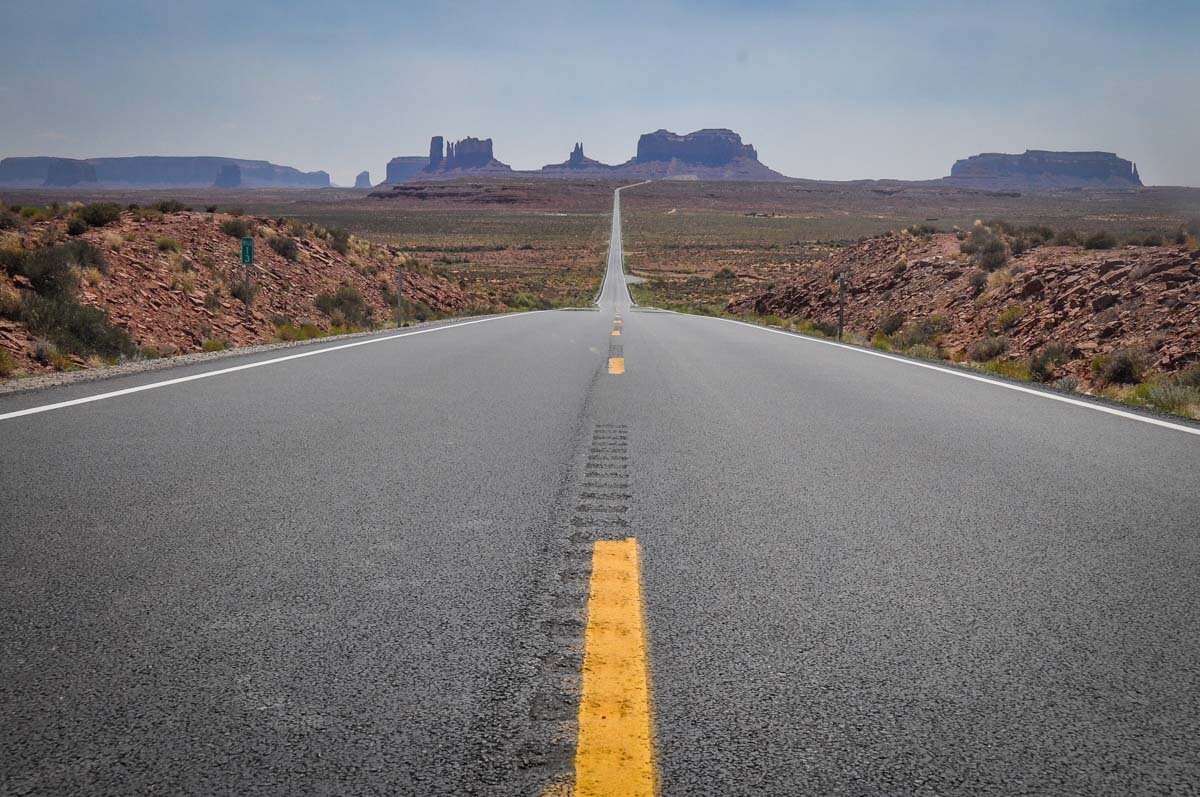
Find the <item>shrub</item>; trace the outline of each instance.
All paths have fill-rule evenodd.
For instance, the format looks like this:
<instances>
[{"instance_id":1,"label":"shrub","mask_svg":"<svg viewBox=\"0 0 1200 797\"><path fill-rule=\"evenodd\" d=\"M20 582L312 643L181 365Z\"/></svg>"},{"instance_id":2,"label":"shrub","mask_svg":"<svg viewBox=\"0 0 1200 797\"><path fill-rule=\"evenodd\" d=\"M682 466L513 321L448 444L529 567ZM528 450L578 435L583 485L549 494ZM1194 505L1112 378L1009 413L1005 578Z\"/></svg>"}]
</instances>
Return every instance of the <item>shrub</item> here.
<instances>
[{"instance_id":1,"label":"shrub","mask_svg":"<svg viewBox=\"0 0 1200 797\"><path fill-rule=\"evenodd\" d=\"M1192 405L1200 405L1200 389L1176 384L1165 383L1167 384L1152 384L1147 386L1144 394L1146 402L1157 409L1178 414L1184 414Z\"/></svg>"},{"instance_id":2,"label":"shrub","mask_svg":"<svg viewBox=\"0 0 1200 797\"><path fill-rule=\"evenodd\" d=\"M218 291L209 291L204 298L204 306L209 312L216 313L221 310L220 296Z\"/></svg>"},{"instance_id":3,"label":"shrub","mask_svg":"<svg viewBox=\"0 0 1200 797\"><path fill-rule=\"evenodd\" d=\"M714 278L726 280L731 279L735 279L737 275L730 267L723 267L714 274Z\"/></svg>"},{"instance_id":4,"label":"shrub","mask_svg":"<svg viewBox=\"0 0 1200 797\"><path fill-rule=\"evenodd\" d=\"M947 327L946 320L939 316L931 316L910 324L893 337L893 344L899 349L907 349L917 346L929 346L936 343L937 338Z\"/></svg>"},{"instance_id":5,"label":"shrub","mask_svg":"<svg viewBox=\"0 0 1200 797\"><path fill-rule=\"evenodd\" d=\"M905 312L894 312L883 317L880 321L878 327L878 332L886 336L891 336L901 329L907 318Z\"/></svg>"},{"instance_id":6,"label":"shrub","mask_svg":"<svg viewBox=\"0 0 1200 797\"><path fill-rule=\"evenodd\" d=\"M160 201L155 207L160 213L167 214L180 212L191 209L180 202L172 199Z\"/></svg>"},{"instance_id":7,"label":"shrub","mask_svg":"<svg viewBox=\"0 0 1200 797\"><path fill-rule=\"evenodd\" d=\"M935 226L923 223L921 224L914 224L907 228L907 232L914 237L928 238L940 231Z\"/></svg>"},{"instance_id":8,"label":"shrub","mask_svg":"<svg viewBox=\"0 0 1200 797\"><path fill-rule=\"evenodd\" d=\"M0 250L0 265L11 274L18 274L26 277L37 294L50 297L70 298L75 296L79 288L79 272L87 268L95 268L102 273L107 273L107 263L102 252L88 242L76 240L60 246L28 252L19 252Z\"/></svg>"},{"instance_id":9,"label":"shrub","mask_svg":"<svg viewBox=\"0 0 1200 797\"><path fill-rule=\"evenodd\" d=\"M1164 245L1164 239L1162 235L1157 234L1153 234L1145 237L1142 241L1142 246L1155 247Z\"/></svg>"},{"instance_id":10,"label":"shrub","mask_svg":"<svg viewBox=\"0 0 1200 797\"><path fill-rule=\"evenodd\" d=\"M131 356L137 350L132 340L124 331L110 324L106 312L98 308L81 306L69 299L36 295L26 295L22 300L21 319L31 331L48 339L63 350L82 355L93 354L105 357Z\"/></svg>"},{"instance_id":11,"label":"shrub","mask_svg":"<svg viewBox=\"0 0 1200 797\"><path fill-rule=\"evenodd\" d=\"M1096 233L1088 237L1084 244L1084 248L1092 250L1105 250L1114 248L1117 244L1116 240L1109 232L1105 231Z\"/></svg>"},{"instance_id":12,"label":"shrub","mask_svg":"<svg viewBox=\"0 0 1200 797\"><path fill-rule=\"evenodd\" d=\"M870 344L872 348L887 351L891 349L891 341L888 335L878 331L871 340Z\"/></svg>"},{"instance_id":13,"label":"shrub","mask_svg":"<svg viewBox=\"0 0 1200 797\"><path fill-rule=\"evenodd\" d=\"M248 236L250 232L250 225L248 221L244 219L236 218L222 221L219 226L222 233L232 237L240 239Z\"/></svg>"},{"instance_id":14,"label":"shrub","mask_svg":"<svg viewBox=\"0 0 1200 797\"><path fill-rule=\"evenodd\" d=\"M988 284L989 279L988 272L982 269L975 269L967 277L968 283L974 294L979 296Z\"/></svg>"},{"instance_id":15,"label":"shrub","mask_svg":"<svg viewBox=\"0 0 1200 797\"><path fill-rule=\"evenodd\" d=\"M1032 375L1037 381L1044 382L1048 380L1058 366L1070 360L1073 352L1072 347L1066 344L1052 342L1045 345L1030 358L1030 370Z\"/></svg>"},{"instance_id":16,"label":"shrub","mask_svg":"<svg viewBox=\"0 0 1200 797\"><path fill-rule=\"evenodd\" d=\"M1067 392L1077 392L1079 388L1079 380L1072 376L1065 376L1054 381L1051 385L1055 388Z\"/></svg>"},{"instance_id":17,"label":"shrub","mask_svg":"<svg viewBox=\"0 0 1200 797\"><path fill-rule=\"evenodd\" d=\"M205 207L205 211L210 214L215 213L219 210L217 205L208 205Z\"/></svg>"},{"instance_id":18,"label":"shrub","mask_svg":"<svg viewBox=\"0 0 1200 797\"><path fill-rule=\"evenodd\" d=\"M296 261L299 251L297 242L293 238L286 236L278 236L270 239L269 244L274 251L281 256L290 261Z\"/></svg>"},{"instance_id":19,"label":"shrub","mask_svg":"<svg viewBox=\"0 0 1200 797\"><path fill-rule=\"evenodd\" d=\"M156 240L157 247L160 251L181 252L182 248L181 244L173 238L167 237L158 237Z\"/></svg>"},{"instance_id":20,"label":"shrub","mask_svg":"<svg viewBox=\"0 0 1200 797\"><path fill-rule=\"evenodd\" d=\"M9 210L2 210L0 213L0 231L7 230L19 230L23 228L24 224L22 218L15 213Z\"/></svg>"},{"instance_id":21,"label":"shrub","mask_svg":"<svg viewBox=\"0 0 1200 797\"><path fill-rule=\"evenodd\" d=\"M80 218L74 217L68 221L67 228L67 233L72 236L77 236L82 234L89 229L88 224Z\"/></svg>"},{"instance_id":22,"label":"shrub","mask_svg":"<svg viewBox=\"0 0 1200 797\"><path fill-rule=\"evenodd\" d=\"M1008 253L1003 240L991 227L977 223L968 236L960 245L960 251L965 254L970 255L976 264L989 271L994 271L1004 265L1008 258Z\"/></svg>"},{"instance_id":23,"label":"shrub","mask_svg":"<svg viewBox=\"0 0 1200 797\"><path fill-rule=\"evenodd\" d=\"M365 301L356 286L350 283L345 283L339 287L334 294L324 293L319 294L316 300L317 308L335 324L356 327L363 327L372 325L373 310Z\"/></svg>"},{"instance_id":24,"label":"shrub","mask_svg":"<svg viewBox=\"0 0 1200 797\"><path fill-rule=\"evenodd\" d=\"M1017 321L1025 315L1026 311L1025 307L1018 305L1013 305L1000 313L993 322L992 328L997 331L1003 331L1008 329L1015 325Z\"/></svg>"},{"instance_id":25,"label":"shrub","mask_svg":"<svg viewBox=\"0 0 1200 797\"><path fill-rule=\"evenodd\" d=\"M1074 230L1068 229L1061 229L1054 235L1053 244L1060 246L1080 246L1080 237Z\"/></svg>"},{"instance_id":26,"label":"shrub","mask_svg":"<svg viewBox=\"0 0 1200 797\"><path fill-rule=\"evenodd\" d=\"M234 207L236 208L231 208L226 211L230 216L239 217L244 215L244 210L240 207Z\"/></svg>"},{"instance_id":27,"label":"shrub","mask_svg":"<svg viewBox=\"0 0 1200 797\"><path fill-rule=\"evenodd\" d=\"M287 342L292 341L299 341L310 340L321 337L325 334L316 326L309 323L305 323L298 326L294 325L289 322L284 322L276 325L276 334L279 340Z\"/></svg>"},{"instance_id":28,"label":"shrub","mask_svg":"<svg viewBox=\"0 0 1200 797\"><path fill-rule=\"evenodd\" d=\"M121 211L120 206L114 203L93 203L82 207L77 211L76 216L90 227L101 227L119 220Z\"/></svg>"},{"instance_id":29,"label":"shrub","mask_svg":"<svg viewBox=\"0 0 1200 797\"><path fill-rule=\"evenodd\" d=\"M1141 380L1143 368L1141 358L1135 351L1120 349L1109 354L1096 356L1091 362L1091 370L1098 383L1102 386L1117 384L1134 384Z\"/></svg>"},{"instance_id":30,"label":"shrub","mask_svg":"<svg viewBox=\"0 0 1200 797\"><path fill-rule=\"evenodd\" d=\"M202 350L205 352L221 351L226 349L227 345L225 341L219 339L207 338L202 343Z\"/></svg>"},{"instance_id":31,"label":"shrub","mask_svg":"<svg viewBox=\"0 0 1200 797\"><path fill-rule=\"evenodd\" d=\"M985 362L996 358L1008 350L1008 338L1001 336L980 339L968 349L968 359L977 362Z\"/></svg>"},{"instance_id":32,"label":"shrub","mask_svg":"<svg viewBox=\"0 0 1200 797\"><path fill-rule=\"evenodd\" d=\"M413 300L405 299L403 303L403 316L406 322L416 321L421 322L438 318L440 314L425 303L418 300Z\"/></svg>"},{"instance_id":33,"label":"shrub","mask_svg":"<svg viewBox=\"0 0 1200 797\"><path fill-rule=\"evenodd\" d=\"M241 301L247 306L251 305L258 290L248 278L242 278L232 283L229 288L230 294Z\"/></svg>"},{"instance_id":34,"label":"shrub","mask_svg":"<svg viewBox=\"0 0 1200 797\"><path fill-rule=\"evenodd\" d=\"M133 216L136 220L143 221L157 222L163 220L163 214L156 210L151 208L139 208L132 211Z\"/></svg>"},{"instance_id":35,"label":"shrub","mask_svg":"<svg viewBox=\"0 0 1200 797\"><path fill-rule=\"evenodd\" d=\"M80 274L83 282L92 287L98 286L103 280L103 274L99 269L92 267L88 267L81 270Z\"/></svg>"},{"instance_id":36,"label":"shrub","mask_svg":"<svg viewBox=\"0 0 1200 797\"><path fill-rule=\"evenodd\" d=\"M981 365L982 369L1001 376L1021 381L1031 381L1032 375L1028 363L1023 361L1003 360L992 360Z\"/></svg>"},{"instance_id":37,"label":"shrub","mask_svg":"<svg viewBox=\"0 0 1200 797\"><path fill-rule=\"evenodd\" d=\"M332 248L340 254L344 255L348 253L350 248L350 233L346 230L335 228L328 230Z\"/></svg>"},{"instance_id":38,"label":"shrub","mask_svg":"<svg viewBox=\"0 0 1200 797\"><path fill-rule=\"evenodd\" d=\"M1175 378L1178 384L1195 388L1200 388L1200 362L1196 362L1186 367L1178 373Z\"/></svg>"},{"instance_id":39,"label":"shrub","mask_svg":"<svg viewBox=\"0 0 1200 797\"><path fill-rule=\"evenodd\" d=\"M6 349L0 347L0 378L5 378L10 376L17 370L18 364L17 359Z\"/></svg>"},{"instance_id":40,"label":"shrub","mask_svg":"<svg viewBox=\"0 0 1200 797\"><path fill-rule=\"evenodd\" d=\"M534 309L543 306L543 301L529 292L519 292L509 296L504 302L509 306L518 309Z\"/></svg>"},{"instance_id":41,"label":"shrub","mask_svg":"<svg viewBox=\"0 0 1200 797\"><path fill-rule=\"evenodd\" d=\"M937 347L924 344L918 344L905 348L904 353L910 356L928 360L940 359L940 352Z\"/></svg>"}]
</instances>

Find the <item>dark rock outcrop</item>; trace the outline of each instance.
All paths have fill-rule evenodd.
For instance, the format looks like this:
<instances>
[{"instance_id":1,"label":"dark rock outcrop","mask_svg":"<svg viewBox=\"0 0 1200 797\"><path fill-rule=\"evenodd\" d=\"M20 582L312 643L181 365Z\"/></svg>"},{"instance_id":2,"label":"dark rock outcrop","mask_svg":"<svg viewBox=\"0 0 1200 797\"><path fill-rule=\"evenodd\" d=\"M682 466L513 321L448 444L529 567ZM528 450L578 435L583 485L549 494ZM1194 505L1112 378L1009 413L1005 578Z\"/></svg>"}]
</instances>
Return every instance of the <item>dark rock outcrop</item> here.
<instances>
[{"instance_id":1,"label":"dark rock outcrop","mask_svg":"<svg viewBox=\"0 0 1200 797\"><path fill-rule=\"evenodd\" d=\"M214 187L221 188L233 188L240 187L241 183L241 168L236 164L225 164L220 169L214 182Z\"/></svg>"},{"instance_id":2,"label":"dark rock outcrop","mask_svg":"<svg viewBox=\"0 0 1200 797\"><path fill-rule=\"evenodd\" d=\"M421 173L431 162L428 156L399 156L390 160L386 170L385 183L392 185L402 183Z\"/></svg>"},{"instance_id":3,"label":"dark rock outcrop","mask_svg":"<svg viewBox=\"0 0 1200 797\"><path fill-rule=\"evenodd\" d=\"M511 173L511 167L496 160L494 156L492 139L480 139L468 137L458 141L445 143L443 152L443 137L434 135L431 140L429 163L423 170L428 173L439 172L455 172L461 174Z\"/></svg>"},{"instance_id":4,"label":"dark rock outcrop","mask_svg":"<svg viewBox=\"0 0 1200 797\"><path fill-rule=\"evenodd\" d=\"M97 183L96 171L92 164L81 160L57 158L50 158L44 184L46 186L72 186L82 183Z\"/></svg>"},{"instance_id":5,"label":"dark rock outcrop","mask_svg":"<svg viewBox=\"0 0 1200 797\"><path fill-rule=\"evenodd\" d=\"M242 186L329 187L329 175L325 171L306 172L264 161L202 156L196 157L134 156L136 157L96 158L74 161L52 157L7 158L0 162L0 184L43 184L48 179L53 163L63 161L87 165L94 170L95 183L121 187L137 186L170 187L208 187L214 184L222 167L233 164L239 167ZM85 178L88 167L80 166L63 167L60 163L55 169L70 168Z\"/></svg>"},{"instance_id":6,"label":"dark rock outcrop","mask_svg":"<svg viewBox=\"0 0 1200 797\"><path fill-rule=\"evenodd\" d=\"M975 188L1002 188L1030 190L1087 187L1091 186L1114 188L1143 186L1135 164L1112 153L1100 152L1062 152L1035 150L1028 150L1022 154L985 153L956 161L947 180L957 185Z\"/></svg>"},{"instance_id":7,"label":"dark rock outcrop","mask_svg":"<svg viewBox=\"0 0 1200 797\"><path fill-rule=\"evenodd\" d=\"M365 170L356 175L354 188L358 189L367 189L372 188L369 171Z\"/></svg>"},{"instance_id":8,"label":"dark rock outcrop","mask_svg":"<svg viewBox=\"0 0 1200 797\"><path fill-rule=\"evenodd\" d=\"M757 162L757 153L751 145L743 144L739 135L729 129L706 129L680 136L662 128L652 133L644 134L639 138L635 160L640 163L677 160L684 163L716 167L726 166L739 158Z\"/></svg>"},{"instance_id":9,"label":"dark rock outcrop","mask_svg":"<svg viewBox=\"0 0 1200 797\"><path fill-rule=\"evenodd\" d=\"M73 158L40 157L11 157L0 160L0 185L35 187L42 186L71 186L81 183L96 183L95 169L86 161Z\"/></svg>"},{"instance_id":10,"label":"dark rock outcrop","mask_svg":"<svg viewBox=\"0 0 1200 797\"><path fill-rule=\"evenodd\" d=\"M636 156L623 164L610 166L585 157L581 145L577 145L568 161L543 167L539 174L550 177L570 177L589 176L628 179L686 179L771 181L789 179L759 162L754 147L744 143L736 132L726 129L704 129L682 136L662 129L640 136Z\"/></svg>"},{"instance_id":11,"label":"dark rock outcrop","mask_svg":"<svg viewBox=\"0 0 1200 797\"><path fill-rule=\"evenodd\" d=\"M569 173L578 172L582 170L603 171L610 171L616 168L585 156L582 143L576 143L567 161L557 164L550 164L542 167L541 173L552 176L559 171Z\"/></svg>"}]
</instances>

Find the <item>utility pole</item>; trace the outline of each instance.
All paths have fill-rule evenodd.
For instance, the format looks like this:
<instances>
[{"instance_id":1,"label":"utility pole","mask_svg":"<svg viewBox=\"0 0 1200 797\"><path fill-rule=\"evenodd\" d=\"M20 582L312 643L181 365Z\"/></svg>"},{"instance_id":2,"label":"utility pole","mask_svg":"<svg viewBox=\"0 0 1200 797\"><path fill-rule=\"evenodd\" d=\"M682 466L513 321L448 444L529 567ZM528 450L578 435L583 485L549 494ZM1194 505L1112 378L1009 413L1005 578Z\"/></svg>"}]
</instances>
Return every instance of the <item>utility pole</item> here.
<instances>
[{"instance_id":1,"label":"utility pole","mask_svg":"<svg viewBox=\"0 0 1200 797\"><path fill-rule=\"evenodd\" d=\"M843 270L838 273L839 299L838 332L838 340L843 340L845 313L845 271Z\"/></svg>"}]
</instances>

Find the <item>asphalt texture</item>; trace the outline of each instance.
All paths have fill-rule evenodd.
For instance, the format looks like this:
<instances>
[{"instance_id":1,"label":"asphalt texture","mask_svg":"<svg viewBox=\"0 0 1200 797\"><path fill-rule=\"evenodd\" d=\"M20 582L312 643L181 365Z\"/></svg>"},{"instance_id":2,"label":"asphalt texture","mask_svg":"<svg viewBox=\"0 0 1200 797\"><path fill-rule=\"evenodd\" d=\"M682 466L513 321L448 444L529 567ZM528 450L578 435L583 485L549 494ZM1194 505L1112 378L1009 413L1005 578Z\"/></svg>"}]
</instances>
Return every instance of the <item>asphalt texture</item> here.
<instances>
[{"instance_id":1,"label":"asphalt texture","mask_svg":"<svg viewBox=\"0 0 1200 797\"><path fill-rule=\"evenodd\" d=\"M277 363L278 351L0 398L0 415L255 362L265 365L0 421L0 794L534 794L569 775L588 549L595 539L634 536L640 541L661 794L1194 794L1200 783L1200 437L747 325L633 307L623 284L618 211L608 271L596 311L530 313L372 341ZM624 356L625 374L607 373L608 357Z\"/></svg>"}]
</instances>

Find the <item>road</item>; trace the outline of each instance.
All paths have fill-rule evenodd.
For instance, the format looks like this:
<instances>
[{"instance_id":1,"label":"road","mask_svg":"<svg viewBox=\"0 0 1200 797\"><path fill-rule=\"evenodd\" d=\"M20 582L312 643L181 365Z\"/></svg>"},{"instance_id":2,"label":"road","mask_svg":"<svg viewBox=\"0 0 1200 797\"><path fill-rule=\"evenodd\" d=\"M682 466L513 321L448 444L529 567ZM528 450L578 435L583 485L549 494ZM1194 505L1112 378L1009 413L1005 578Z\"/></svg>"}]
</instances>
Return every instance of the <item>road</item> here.
<instances>
[{"instance_id":1,"label":"road","mask_svg":"<svg viewBox=\"0 0 1200 797\"><path fill-rule=\"evenodd\" d=\"M597 310L530 313L284 352L270 352L0 398L0 793L535 794L602 793L607 759L623 755L628 783L607 793L716 794L1182 794L1200 791L1200 438L1188 427L1156 424L905 361L728 321L632 307L621 271L619 204L614 199L613 250Z\"/></svg>"}]
</instances>

